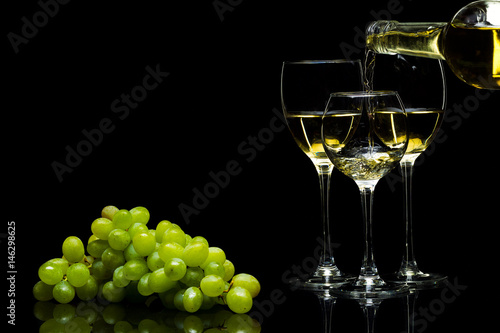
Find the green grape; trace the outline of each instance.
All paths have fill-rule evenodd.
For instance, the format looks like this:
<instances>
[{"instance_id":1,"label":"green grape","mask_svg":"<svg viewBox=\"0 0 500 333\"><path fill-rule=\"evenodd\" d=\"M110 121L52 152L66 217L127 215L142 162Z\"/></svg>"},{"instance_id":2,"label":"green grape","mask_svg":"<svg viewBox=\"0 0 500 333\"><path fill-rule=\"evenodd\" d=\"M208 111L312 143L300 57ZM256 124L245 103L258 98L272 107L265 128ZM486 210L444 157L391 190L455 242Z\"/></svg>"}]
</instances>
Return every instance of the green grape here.
<instances>
[{"instance_id":1,"label":"green grape","mask_svg":"<svg viewBox=\"0 0 500 333\"><path fill-rule=\"evenodd\" d=\"M203 294L203 302L201 307L199 308L202 310L208 310L212 308L216 303L216 298L207 296L206 294Z\"/></svg>"},{"instance_id":2,"label":"green grape","mask_svg":"<svg viewBox=\"0 0 500 333\"><path fill-rule=\"evenodd\" d=\"M175 310L176 308L174 304L174 298L178 290L181 289L179 285L177 283L177 285L165 292L159 294L160 299L163 304L166 308L171 310Z\"/></svg>"},{"instance_id":3,"label":"green grape","mask_svg":"<svg viewBox=\"0 0 500 333\"><path fill-rule=\"evenodd\" d=\"M153 332L157 330L160 325L155 321L151 319L143 319L139 322L138 327L138 331L142 333L144 333Z\"/></svg>"},{"instance_id":4,"label":"green grape","mask_svg":"<svg viewBox=\"0 0 500 333\"><path fill-rule=\"evenodd\" d=\"M164 267L165 263L164 262L160 257L158 253L158 251L156 251L152 253L147 257L147 263L149 270L154 271L159 268Z\"/></svg>"},{"instance_id":5,"label":"green grape","mask_svg":"<svg viewBox=\"0 0 500 333\"><path fill-rule=\"evenodd\" d=\"M199 242L192 242L185 247L183 252L182 257L187 266L194 267L199 266L204 263L207 258L209 253L209 249L205 243Z\"/></svg>"},{"instance_id":6,"label":"green grape","mask_svg":"<svg viewBox=\"0 0 500 333\"><path fill-rule=\"evenodd\" d=\"M146 261L142 259L133 259L131 260L126 262L123 269L125 278L132 281L139 280L144 274L148 273L149 269L148 269Z\"/></svg>"},{"instance_id":7,"label":"green grape","mask_svg":"<svg viewBox=\"0 0 500 333\"><path fill-rule=\"evenodd\" d=\"M52 259L51 259L47 262L49 263L56 266L60 267L63 273L63 275L65 275L69 266L69 263L67 259L63 258L54 258Z\"/></svg>"},{"instance_id":8,"label":"green grape","mask_svg":"<svg viewBox=\"0 0 500 333\"><path fill-rule=\"evenodd\" d=\"M109 247L103 253L101 259L105 267L113 271L114 270L118 267L124 264L125 264L125 258L123 252Z\"/></svg>"},{"instance_id":9,"label":"green grape","mask_svg":"<svg viewBox=\"0 0 500 333\"><path fill-rule=\"evenodd\" d=\"M112 325L113 325L120 321L125 319L127 315L125 307L121 304L111 303L113 304L109 304L102 310L101 315L102 313L102 318L107 324Z\"/></svg>"},{"instance_id":10,"label":"green grape","mask_svg":"<svg viewBox=\"0 0 500 333\"><path fill-rule=\"evenodd\" d=\"M101 259L97 259L99 260L95 260L90 269L92 275L98 280L103 280L108 279L112 277L113 271L105 266Z\"/></svg>"},{"instance_id":11,"label":"green grape","mask_svg":"<svg viewBox=\"0 0 500 333\"><path fill-rule=\"evenodd\" d=\"M114 224L117 228L125 230L129 228L133 223L133 218L132 213L125 209L119 209L114 215L112 220Z\"/></svg>"},{"instance_id":12,"label":"green grape","mask_svg":"<svg viewBox=\"0 0 500 333\"><path fill-rule=\"evenodd\" d=\"M192 241L192 237L188 234L185 234L186 239L185 240L185 244L187 245Z\"/></svg>"},{"instance_id":13,"label":"green grape","mask_svg":"<svg viewBox=\"0 0 500 333\"><path fill-rule=\"evenodd\" d=\"M204 273L202 269L198 267L188 267L184 276L184 277L179 281L183 283L188 287L199 287L200 283L204 276Z\"/></svg>"},{"instance_id":14,"label":"green grape","mask_svg":"<svg viewBox=\"0 0 500 333\"><path fill-rule=\"evenodd\" d=\"M242 287L248 290L253 298L254 298L259 294L261 287L259 281L253 276L249 274L244 273L240 273L240 274L235 275L232 280L232 286L235 287Z\"/></svg>"},{"instance_id":15,"label":"green grape","mask_svg":"<svg viewBox=\"0 0 500 333\"><path fill-rule=\"evenodd\" d=\"M131 241L130 234L126 231L122 229L114 229L109 233L108 238L108 242L110 247L116 250L118 250L122 251L129 245Z\"/></svg>"},{"instance_id":16,"label":"green grape","mask_svg":"<svg viewBox=\"0 0 500 333\"><path fill-rule=\"evenodd\" d=\"M57 302L62 303L68 303L73 300L73 299L75 295L75 289L68 281L62 280L55 285L53 289L53 297Z\"/></svg>"},{"instance_id":17,"label":"green grape","mask_svg":"<svg viewBox=\"0 0 500 333\"><path fill-rule=\"evenodd\" d=\"M67 237L63 243L62 247L62 251L65 258L70 262L78 262L82 260L85 254L85 251L84 246L82 242L79 238L74 236L69 236L71 237Z\"/></svg>"},{"instance_id":18,"label":"green grape","mask_svg":"<svg viewBox=\"0 0 500 333\"><path fill-rule=\"evenodd\" d=\"M200 265L201 269L205 269L205 266L209 264L211 262L217 262L223 265L226 260L226 256L225 253L221 248L217 247L209 247L209 253L205 262Z\"/></svg>"},{"instance_id":19,"label":"green grape","mask_svg":"<svg viewBox=\"0 0 500 333\"><path fill-rule=\"evenodd\" d=\"M215 306L213 305L217 304L214 302L218 299L215 297L211 297L204 294L203 295L203 303L200 308L202 310L209 310Z\"/></svg>"},{"instance_id":20,"label":"green grape","mask_svg":"<svg viewBox=\"0 0 500 333\"><path fill-rule=\"evenodd\" d=\"M177 292L174 296L174 305L177 310L182 311L186 311L184 307L183 301L184 293L187 290L185 289L181 289L177 291Z\"/></svg>"},{"instance_id":21,"label":"green grape","mask_svg":"<svg viewBox=\"0 0 500 333\"><path fill-rule=\"evenodd\" d=\"M199 310L203 302L203 295L200 289L196 287L188 287L184 293L183 300L183 304L186 311L191 313L195 312Z\"/></svg>"},{"instance_id":22,"label":"green grape","mask_svg":"<svg viewBox=\"0 0 500 333\"><path fill-rule=\"evenodd\" d=\"M107 240L97 239L88 244L87 247L87 252L92 256L95 258L101 258L102 254L109 246L109 244Z\"/></svg>"},{"instance_id":23,"label":"green grape","mask_svg":"<svg viewBox=\"0 0 500 333\"><path fill-rule=\"evenodd\" d=\"M196 237L192 238L191 242L199 242L204 243L208 248L209 246L209 244L206 238L202 236L194 236Z\"/></svg>"},{"instance_id":24,"label":"green grape","mask_svg":"<svg viewBox=\"0 0 500 333\"><path fill-rule=\"evenodd\" d=\"M144 259L142 258L144 257L137 253L132 243L127 246L127 247L124 251L124 256L126 261L129 261L133 259Z\"/></svg>"},{"instance_id":25,"label":"green grape","mask_svg":"<svg viewBox=\"0 0 500 333\"><path fill-rule=\"evenodd\" d=\"M210 297L216 297L222 294L225 289L225 283L221 276L215 275L207 275L202 279L200 283L201 291L205 294Z\"/></svg>"},{"instance_id":26,"label":"green grape","mask_svg":"<svg viewBox=\"0 0 500 333\"><path fill-rule=\"evenodd\" d=\"M76 306L76 314L80 317L85 318L86 322L92 325L97 321L100 319L100 307L94 302L79 302ZM78 291L77 294L78 296Z\"/></svg>"},{"instance_id":27,"label":"green grape","mask_svg":"<svg viewBox=\"0 0 500 333\"><path fill-rule=\"evenodd\" d=\"M97 236L93 234L88 238L87 245L96 240L98 240Z\"/></svg>"},{"instance_id":28,"label":"green grape","mask_svg":"<svg viewBox=\"0 0 500 333\"><path fill-rule=\"evenodd\" d=\"M90 275L88 279L86 284L84 286L75 288L78 298L82 300L83 301L87 301L91 300L96 297L97 293L98 293L99 287L95 277L91 275Z\"/></svg>"},{"instance_id":29,"label":"green grape","mask_svg":"<svg viewBox=\"0 0 500 333\"><path fill-rule=\"evenodd\" d=\"M33 313L38 320L42 321L46 321L53 318L53 308L54 310L56 304L54 302L42 301L37 301L34 306L33 311Z\"/></svg>"},{"instance_id":30,"label":"green grape","mask_svg":"<svg viewBox=\"0 0 500 333\"><path fill-rule=\"evenodd\" d=\"M59 323L53 318L52 318L40 324L39 333L64 333L66 332L64 324Z\"/></svg>"},{"instance_id":31,"label":"green grape","mask_svg":"<svg viewBox=\"0 0 500 333\"><path fill-rule=\"evenodd\" d=\"M205 326L204 328L204 323L200 317L196 315L190 315L186 317L185 316L183 323L184 332L195 333L200 333L204 332Z\"/></svg>"},{"instance_id":32,"label":"green grape","mask_svg":"<svg viewBox=\"0 0 500 333\"><path fill-rule=\"evenodd\" d=\"M69 283L74 287L80 287L84 286L87 282L90 275L90 272L88 268L85 264L79 263L75 263L68 268L66 276Z\"/></svg>"},{"instance_id":33,"label":"green grape","mask_svg":"<svg viewBox=\"0 0 500 333\"><path fill-rule=\"evenodd\" d=\"M223 278L224 281L228 281L231 280L234 275L235 271L235 269L234 265L231 261L226 259L226 260L223 265L224 266L225 274Z\"/></svg>"},{"instance_id":34,"label":"green grape","mask_svg":"<svg viewBox=\"0 0 500 333\"><path fill-rule=\"evenodd\" d=\"M169 221L167 220L163 220L157 224L156 231L155 236L156 234L156 240L158 243L162 243L163 239L163 235L167 229L171 227L172 225L173 224Z\"/></svg>"},{"instance_id":35,"label":"green grape","mask_svg":"<svg viewBox=\"0 0 500 333\"><path fill-rule=\"evenodd\" d=\"M224 265L217 262L210 262L209 264L204 267L205 276L206 275L217 275L223 278L224 278L225 274L225 270Z\"/></svg>"},{"instance_id":36,"label":"green grape","mask_svg":"<svg viewBox=\"0 0 500 333\"><path fill-rule=\"evenodd\" d=\"M92 329L91 327L84 318L80 317L75 317L65 324L65 328L66 332L91 333Z\"/></svg>"},{"instance_id":37,"label":"green grape","mask_svg":"<svg viewBox=\"0 0 500 333\"><path fill-rule=\"evenodd\" d=\"M143 296L149 296L153 294L154 292L149 286L149 278L151 274L152 273L147 273L143 275L139 281L137 288L138 292Z\"/></svg>"},{"instance_id":38,"label":"green grape","mask_svg":"<svg viewBox=\"0 0 500 333\"><path fill-rule=\"evenodd\" d=\"M148 210L144 207L139 206L129 210L132 215L133 219L133 223L142 223L146 225L148 222L150 218L150 214Z\"/></svg>"},{"instance_id":39,"label":"green grape","mask_svg":"<svg viewBox=\"0 0 500 333\"><path fill-rule=\"evenodd\" d=\"M186 237L184 231L178 226L174 224L172 224L172 226L165 231L162 238L162 242L174 242L184 247L186 244Z\"/></svg>"},{"instance_id":40,"label":"green grape","mask_svg":"<svg viewBox=\"0 0 500 333\"><path fill-rule=\"evenodd\" d=\"M121 321L116 322L113 328L114 333L127 333L132 331L133 329L133 325L128 322L123 320Z\"/></svg>"},{"instance_id":41,"label":"green grape","mask_svg":"<svg viewBox=\"0 0 500 333\"><path fill-rule=\"evenodd\" d=\"M43 282L43 281L39 281L34 285L33 290L33 296L39 301L48 301L52 299L53 298L53 294L52 292L54 287L53 285L49 285Z\"/></svg>"},{"instance_id":42,"label":"green grape","mask_svg":"<svg viewBox=\"0 0 500 333\"><path fill-rule=\"evenodd\" d=\"M101 216L110 220L112 220L114 215L119 209L115 206L110 205L105 207L104 207L101 212Z\"/></svg>"},{"instance_id":43,"label":"green grape","mask_svg":"<svg viewBox=\"0 0 500 333\"><path fill-rule=\"evenodd\" d=\"M58 304L54 307L53 311L53 315L54 319L60 323L64 324L71 320L74 316L75 318L76 311L74 306L69 304Z\"/></svg>"},{"instance_id":44,"label":"green grape","mask_svg":"<svg viewBox=\"0 0 500 333\"><path fill-rule=\"evenodd\" d=\"M176 285L177 285L176 281L171 280L165 275L164 268L160 268L151 273L148 280L148 284L150 288L153 292L160 293L164 292L172 288Z\"/></svg>"},{"instance_id":45,"label":"green grape","mask_svg":"<svg viewBox=\"0 0 500 333\"><path fill-rule=\"evenodd\" d=\"M173 242L165 242L161 243L158 249L158 253L161 259L165 262L172 258L181 258L184 250L184 247L177 243Z\"/></svg>"},{"instance_id":46,"label":"green grape","mask_svg":"<svg viewBox=\"0 0 500 333\"><path fill-rule=\"evenodd\" d=\"M114 285L113 281L107 281L102 288L102 294L105 299L111 302L118 303L116 302L121 302L125 297L126 293L125 292L125 288L121 288Z\"/></svg>"},{"instance_id":47,"label":"green grape","mask_svg":"<svg viewBox=\"0 0 500 333\"><path fill-rule=\"evenodd\" d=\"M146 233L150 230L148 228L145 224L139 223L133 223L128 230L128 231L132 240L136 234L141 233Z\"/></svg>"},{"instance_id":48,"label":"green grape","mask_svg":"<svg viewBox=\"0 0 500 333\"><path fill-rule=\"evenodd\" d=\"M40 280L49 285L54 285L61 281L63 277L63 272L59 265L54 264L49 262L46 262L39 267L38 273Z\"/></svg>"},{"instance_id":49,"label":"green grape","mask_svg":"<svg viewBox=\"0 0 500 333\"><path fill-rule=\"evenodd\" d=\"M124 267L123 265L116 268L113 273L113 281L115 286L118 287L126 287L130 282L124 275Z\"/></svg>"},{"instance_id":50,"label":"green grape","mask_svg":"<svg viewBox=\"0 0 500 333\"><path fill-rule=\"evenodd\" d=\"M94 220L91 226L91 230L94 235L98 238L102 240L107 240L109 234L112 230L116 229L116 227L112 220L105 218L96 218L98 219Z\"/></svg>"},{"instance_id":51,"label":"green grape","mask_svg":"<svg viewBox=\"0 0 500 333\"><path fill-rule=\"evenodd\" d=\"M246 314L234 314L228 318L225 323L226 328L228 332L237 332L254 333L258 333L261 331L261 327L258 321Z\"/></svg>"},{"instance_id":52,"label":"green grape","mask_svg":"<svg viewBox=\"0 0 500 333\"><path fill-rule=\"evenodd\" d=\"M155 251L156 245L156 240L155 236L148 232L144 233L139 233L134 236L132 241L135 249L137 253L143 256L147 256L153 252Z\"/></svg>"},{"instance_id":53,"label":"green grape","mask_svg":"<svg viewBox=\"0 0 500 333\"><path fill-rule=\"evenodd\" d=\"M229 308L234 312L240 314L248 312L251 308L253 304L252 297L250 293L247 289L240 287L235 287L234 284L229 291L226 296L226 302Z\"/></svg>"},{"instance_id":54,"label":"green grape","mask_svg":"<svg viewBox=\"0 0 500 333\"><path fill-rule=\"evenodd\" d=\"M165 263L164 268L165 275L171 280L173 281L177 281L184 277L185 274L187 269L186 265L182 259L178 258L171 258Z\"/></svg>"}]
</instances>

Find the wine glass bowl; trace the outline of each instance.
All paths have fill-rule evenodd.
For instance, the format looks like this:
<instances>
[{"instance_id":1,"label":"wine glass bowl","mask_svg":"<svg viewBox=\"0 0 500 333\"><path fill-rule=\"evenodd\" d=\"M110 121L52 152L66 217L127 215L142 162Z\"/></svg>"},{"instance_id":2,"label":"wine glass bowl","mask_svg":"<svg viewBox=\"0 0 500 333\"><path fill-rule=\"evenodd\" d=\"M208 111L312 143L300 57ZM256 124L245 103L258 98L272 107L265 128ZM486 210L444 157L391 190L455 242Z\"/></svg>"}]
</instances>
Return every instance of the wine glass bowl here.
<instances>
[{"instance_id":1,"label":"wine glass bowl","mask_svg":"<svg viewBox=\"0 0 500 333\"><path fill-rule=\"evenodd\" d=\"M404 155L407 145L406 122L406 114L403 108L396 106L400 103L398 94L394 92L375 91L377 92L358 92L332 93L329 108L325 111L323 119L323 138L326 153L336 168L359 184L371 184L378 181L395 167Z\"/></svg>"}]
</instances>

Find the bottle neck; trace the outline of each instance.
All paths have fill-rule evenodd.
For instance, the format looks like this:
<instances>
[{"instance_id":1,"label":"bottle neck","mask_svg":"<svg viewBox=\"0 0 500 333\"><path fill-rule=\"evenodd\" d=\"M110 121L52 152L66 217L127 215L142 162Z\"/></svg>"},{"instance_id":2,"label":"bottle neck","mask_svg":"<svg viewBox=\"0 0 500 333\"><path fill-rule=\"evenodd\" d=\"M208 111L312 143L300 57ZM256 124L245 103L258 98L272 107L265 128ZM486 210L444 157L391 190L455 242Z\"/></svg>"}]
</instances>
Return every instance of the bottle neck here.
<instances>
[{"instance_id":1,"label":"bottle neck","mask_svg":"<svg viewBox=\"0 0 500 333\"><path fill-rule=\"evenodd\" d=\"M436 23L401 23L397 21L375 21L368 25L366 31L366 44L368 49L380 54L400 54L432 58L445 60L442 47L442 37L449 23L438 22Z\"/></svg>"}]
</instances>

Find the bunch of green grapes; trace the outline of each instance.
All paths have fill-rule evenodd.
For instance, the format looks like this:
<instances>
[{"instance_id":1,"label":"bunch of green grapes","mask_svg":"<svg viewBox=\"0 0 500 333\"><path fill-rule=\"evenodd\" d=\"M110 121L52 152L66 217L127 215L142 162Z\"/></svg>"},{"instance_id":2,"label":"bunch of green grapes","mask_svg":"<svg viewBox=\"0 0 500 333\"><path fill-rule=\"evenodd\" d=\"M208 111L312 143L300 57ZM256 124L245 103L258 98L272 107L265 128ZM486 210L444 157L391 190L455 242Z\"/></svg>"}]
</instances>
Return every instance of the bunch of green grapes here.
<instances>
[{"instance_id":1,"label":"bunch of green grapes","mask_svg":"<svg viewBox=\"0 0 500 333\"><path fill-rule=\"evenodd\" d=\"M217 304L227 305L233 312L240 314L248 312L253 304L253 299L260 293L260 283L253 275L243 273L235 275L235 267L221 248L210 246L206 238L200 236L192 237L184 232L177 224L164 220L158 223L155 229L149 229L147 225L150 218L150 212L144 207L136 207L130 210L120 209L114 206L106 206L101 213L101 217L94 220L91 226L92 233L85 248L83 243L78 237L72 236L65 239L62 246L63 257L49 260L40 266L38 273L40 280L33 288L34 297L38 300L45 301L53 299L62 304L68 303L77 298L86 302L99 296L112 303L120 302L126 298L146 298L152 295L158 295L166 307L192 313L202 309L208 309Z\"/></svg>"}]
</instances>

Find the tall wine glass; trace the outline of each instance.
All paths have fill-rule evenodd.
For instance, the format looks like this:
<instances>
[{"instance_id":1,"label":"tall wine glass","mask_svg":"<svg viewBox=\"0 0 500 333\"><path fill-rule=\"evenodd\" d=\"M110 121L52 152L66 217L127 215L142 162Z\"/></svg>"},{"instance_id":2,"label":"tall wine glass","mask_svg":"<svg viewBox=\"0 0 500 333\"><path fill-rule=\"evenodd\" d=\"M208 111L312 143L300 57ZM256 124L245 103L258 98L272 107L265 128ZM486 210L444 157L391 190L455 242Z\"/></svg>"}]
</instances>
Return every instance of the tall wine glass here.
<instances>
[{"instance_id":1,"label":"tall wine glass","mask_svg":"<svg viewBox=\"0 0 500 333\"><path fill-rule=\"evenodd\" d=\"M416 285L421 285L425 284L432 285L444 280L447 276L437 273L422 272L419 268L416 261L413 243L413 221L412 178L416 159L428 148L437 134L443 121L447 97L445 74L441 60L402 55L388 56L377 55L373 84L375 89L396 89L402 99L407 113L409 142L407 150L400 163L402 177L404 189L405 221L406 229L405 248L400 268L398 272L387 277L391 281Z\"/></svg>"},{"instance_id":2,"label":"tall wine glass","mask_svg":"<svg viewBox=\"0 0 500 333\"><path fill-rule=\"evenodd\" d=\"M331 283L345 282L345 275L338 269L333 256L331 246L329 211L329 193L330 181L333 165L326 155L321 140L321 121L330 93L337 91L359 90L362 86L362 69L360 60L305 60L303 61L287 61L282 64L281 85L281 92L282 108L290 130L296 142L303 152L311 159L319 175L321 199L321 209L323 233L323 249L318 266L311 278L306 281L302 281L306 287L315 286L326 286Z\"/></svg>"},{"instance_id":3,"label":"tall wine glass","mask_svg":"<svg viewBox=\"0 0 500 333\"><path fill-rule=\"evenodd\" d=\"M404 155L408 144L407 136L406 113L397 92L393 91L374 91L370 92L362 92L332 93L324 114L322 126L322 137L326 153L336 168L356 182L360 191L364 225L363 260L359 275L353 283L336 289L332 289L332 293L355 298L384 298L408 292L407 286L387 284L380 276L375 263L372 240L372 206L374 189L379 180L396 167Z\"/></svg>"}]
</instances>

